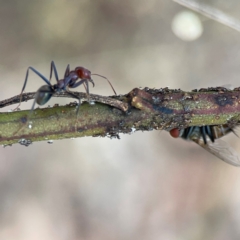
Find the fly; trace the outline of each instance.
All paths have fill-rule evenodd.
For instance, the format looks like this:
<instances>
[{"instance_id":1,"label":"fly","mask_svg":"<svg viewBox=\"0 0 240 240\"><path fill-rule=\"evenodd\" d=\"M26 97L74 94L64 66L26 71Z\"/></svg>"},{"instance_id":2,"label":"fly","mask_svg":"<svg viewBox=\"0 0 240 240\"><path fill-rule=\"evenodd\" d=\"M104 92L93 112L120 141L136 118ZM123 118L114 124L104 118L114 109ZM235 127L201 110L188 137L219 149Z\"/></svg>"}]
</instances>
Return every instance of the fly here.
<instances>
[{"instance_id":1,"label":"fly","mask_svg":"<svg viewBox=\"0 0 240 240\"><path fill-rule=\"evenodd\" d=\"M234 149L230 147L227 143L220 139L218 138L220 138L231 132L235 133L236 134L233 128L230 128L226 123L225 125L207 126L200 126L202 127L196 126L188 127L188 128L180 130L176 128L175 128L170 131L170 135L173 137L180 137L186 140L189 140L194 142L206 150L225 162L235 166L240 166L240 160L238 155Z\"/></svg>"}]
</instances>

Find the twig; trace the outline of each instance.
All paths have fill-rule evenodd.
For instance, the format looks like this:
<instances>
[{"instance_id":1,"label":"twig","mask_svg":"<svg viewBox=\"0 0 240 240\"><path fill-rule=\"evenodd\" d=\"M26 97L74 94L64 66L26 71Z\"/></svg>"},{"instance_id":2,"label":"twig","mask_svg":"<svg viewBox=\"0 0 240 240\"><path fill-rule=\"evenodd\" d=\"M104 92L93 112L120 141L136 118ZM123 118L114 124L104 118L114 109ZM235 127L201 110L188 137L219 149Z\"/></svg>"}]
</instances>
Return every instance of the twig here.
<instances>
[{"instance_id":1,"label":"twig","mask_svg":"<svg viewBox=\"0 0 240 240\"><path fill-rule=\"evenodd\" d=\"M176 127L181 128L192 126L227 124L233 127L240 122L240 89L229 90L220 87L216 88L201 89L198 91L188 92L184 92L180 90L158 89L133 89L130 93L112 100L108 98L100 96L91 99L100 100L95 105L85 104L81 105L78 116L76 114L76 110L77 104L41 109L35 109L31 116L28 111L19 111L0 114L0 144L7 145L19 142L24 145L28 145L34 141L38 141L89 136L106 136L119 138L119 133L132 133L139 130L144 131L148 131L153 129L160 130L164 129L168 130ZM121 111L119 106L129 106L128 111ZM14 102L12 97L11 100L5 100L5 104ZM119 100L118 108L112 107ZM31 96L27 94L24 96ZM108 103L112 104L110 107Z\"/></svg>"},{"instance_id":2,"label":"twig","mask_svg":"<svg viewBox=\"0 0 240 240\"><path fill-rule=\"evenodd\" d=\"M78 96L81 100L81 102L93 102L91 103L97 102L109 105L119 109L123 111L127 111L128 107L128 105L127 104L123 102L118 100L117 98L121 98L121 96L119 96L107 97L93 94L89 94L89 98L87 98L86 93L78 92L71 92L76 96ZM20 103L21 96L22 95L18 95L11 98L4 100L0 101L0 108L15 104ZM25 102L29 100L34 99L35 97L36 92L32 92L28 93L23 93L22 96L22 100L21 102ZM73 97L65 92L61 92L59 93L55 93L54 92L53 97L60 97L73 98Z\"/></svg>"}]
</instances>

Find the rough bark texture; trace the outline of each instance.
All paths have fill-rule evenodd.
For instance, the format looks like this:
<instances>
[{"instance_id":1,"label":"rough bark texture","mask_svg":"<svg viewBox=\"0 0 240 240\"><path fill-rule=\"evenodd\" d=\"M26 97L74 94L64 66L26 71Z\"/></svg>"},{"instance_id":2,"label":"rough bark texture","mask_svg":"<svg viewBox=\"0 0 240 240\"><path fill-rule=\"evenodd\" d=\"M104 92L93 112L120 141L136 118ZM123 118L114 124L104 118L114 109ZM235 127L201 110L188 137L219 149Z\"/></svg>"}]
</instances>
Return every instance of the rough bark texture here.
<instances>
[{"instance_id":1,"label":"rough bark texture","mask_svg":"<svg viewBox=\"0 0 240 240\"><path fill-rule=\"evenodd\" d=\"M122 96L104 97L96 95L92 95L87 99L85 93L78 93L82 101L89 101L96 104L83 103L80 107L78 117L76 113L77 104L73 103L65 106L57 106L50 108L36 109L30 114L29 110L25 111L7 112L0 114L0 143L4 145L10 145L18 142L26 146L35 141L51 140L68 138L72 138L88 136L115 137L119 138L119 133L132 133L139 130L148 131L153 129L160 130L164 129L168 130L176 127L183 128L190 126L194 126L228 124L234 126L239 122L240 106L240 92L238 88L231 90L219 87L220 88L212 88L196 90L189 92L184 92L180 90L160 89L141 89L135 88L128 94ZM0 102L0 107L18 103L20 100L20 95ZM27 93L22 96L23 101L35 98L33 93ZM68 97L63 93L56 96L60 97Z\"/></svg>"}]
</instances>

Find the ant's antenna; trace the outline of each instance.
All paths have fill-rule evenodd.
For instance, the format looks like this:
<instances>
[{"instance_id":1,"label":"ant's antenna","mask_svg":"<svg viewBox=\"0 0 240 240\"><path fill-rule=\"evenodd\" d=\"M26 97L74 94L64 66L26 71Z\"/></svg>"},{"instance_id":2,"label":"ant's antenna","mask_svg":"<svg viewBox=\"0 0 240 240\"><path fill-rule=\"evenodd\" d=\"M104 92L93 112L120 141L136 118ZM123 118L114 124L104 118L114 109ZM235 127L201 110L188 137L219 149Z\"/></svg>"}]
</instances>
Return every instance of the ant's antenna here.
<instances>
[{"instance_id":1,"label":"ant's antenna","mask_svg":"<svg viewBox=\"0 0 240 240\"><path fill-rule=\"evenodd\" d=\"M112 89L116 96L117 94L110 81L105 77L99 74L92 74L90 75L95 75L103 78L107 80Z\"/></svg>"}]
</instances>

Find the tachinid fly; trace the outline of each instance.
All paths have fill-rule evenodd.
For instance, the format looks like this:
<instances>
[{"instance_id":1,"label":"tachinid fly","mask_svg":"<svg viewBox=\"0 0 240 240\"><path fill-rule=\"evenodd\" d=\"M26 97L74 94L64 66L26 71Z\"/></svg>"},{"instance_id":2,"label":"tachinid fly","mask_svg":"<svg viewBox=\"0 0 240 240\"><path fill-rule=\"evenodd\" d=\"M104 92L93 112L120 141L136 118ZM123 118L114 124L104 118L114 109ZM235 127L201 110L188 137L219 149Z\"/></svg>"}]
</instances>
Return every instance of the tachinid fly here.
<instances>
[{"instance_id":1,"label":"tachinid fly","mask_svg":"<svg viewBox=\"0 0 240 240\"><path fill-rule=\"evenodd\" d=\"M179 130L175 128L170 131L170 135L173 137L180 137L186 140L190 140L196 143L202 147L206 150L219 158L224 161L232 165L236 166L240 166L240 160L237 153L225 142L220 139L218 138L220 138L231 132L234 132L234 129L225 124L226 125L206 126L195 126L189 127L185 129Z\"/></svg>"}]
</instances>

